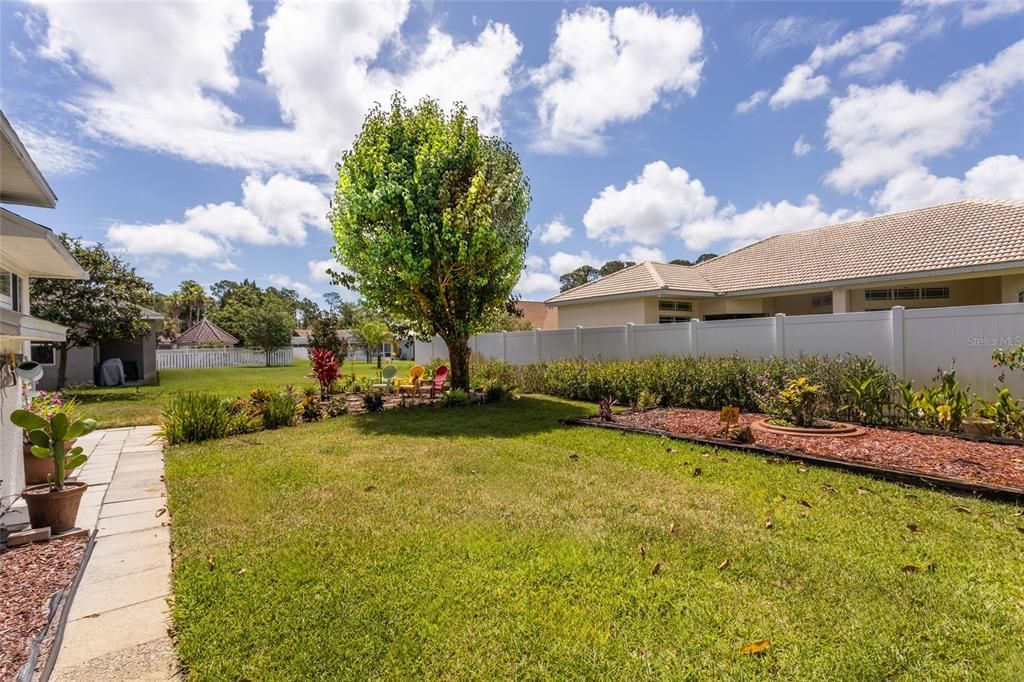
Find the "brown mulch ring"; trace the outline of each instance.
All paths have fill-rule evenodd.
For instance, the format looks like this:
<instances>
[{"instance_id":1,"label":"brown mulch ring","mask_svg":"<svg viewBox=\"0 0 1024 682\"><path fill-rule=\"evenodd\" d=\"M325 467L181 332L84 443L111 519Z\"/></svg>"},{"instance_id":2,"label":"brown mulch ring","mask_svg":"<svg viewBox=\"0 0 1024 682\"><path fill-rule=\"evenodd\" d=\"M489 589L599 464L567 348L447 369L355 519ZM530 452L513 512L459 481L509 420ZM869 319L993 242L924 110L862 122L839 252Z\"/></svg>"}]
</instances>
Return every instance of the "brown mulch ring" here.
<instances>
[{"instance_id":1,"label":"brown mulch ring","mask_svg":"<svg viewBox=\"0 0 1024 682\"><path fill-rule=\"evenodd\" d=\"M49 614L49 599L53 593L69 586L72 582L83 558L88 539L84 537L59 539L13 548L0 555L0 658L0 679L7 680L14 679L27 660L30 642L46 627Z\"/></svg>"},{"instance_id":2,"label":"brown mulch ring","mask_svg":"<svg viewBox=\"0 0 1024 682\"><path fill-rule=\"evenodd\" d=\"M754 430L756 444L775 449L792 451L874 466L912 471L958 479L968 482L1008 487L1024 488L1024 446L977 442L947 436L933 435L879 428L864 427L865 435L853 438L803 437ZM680 436L692 435L703 438L715 438L720 430L719 413L715 411L677 408L662 408L638 413L617 413L613 421L619 425L661 430ZM748 425L766 416L758 414L744 414L740 416L741 424Z\"/></svg>"}]
</instances>

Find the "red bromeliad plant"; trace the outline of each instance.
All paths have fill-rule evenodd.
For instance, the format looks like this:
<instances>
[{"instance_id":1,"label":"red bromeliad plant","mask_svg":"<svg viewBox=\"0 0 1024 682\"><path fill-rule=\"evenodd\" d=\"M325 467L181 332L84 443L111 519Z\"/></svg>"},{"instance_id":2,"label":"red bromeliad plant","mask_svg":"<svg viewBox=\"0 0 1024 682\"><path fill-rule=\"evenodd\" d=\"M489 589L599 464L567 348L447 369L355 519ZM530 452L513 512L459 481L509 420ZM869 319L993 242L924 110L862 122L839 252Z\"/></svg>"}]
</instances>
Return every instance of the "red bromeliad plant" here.
<instances>
[{"instance_id":1,"label":"red bromeliad plant","mask_svg":"<svg viewBox=\"0 0 1024 682\"><path fill-rule=\"evenodd\" d=\"M340 371L340 366L332 351L325 349L313 348L310 352L310 356L312 369L321 387L321 395L326 396L339 375Z\"/></svg>"}]
</instances>

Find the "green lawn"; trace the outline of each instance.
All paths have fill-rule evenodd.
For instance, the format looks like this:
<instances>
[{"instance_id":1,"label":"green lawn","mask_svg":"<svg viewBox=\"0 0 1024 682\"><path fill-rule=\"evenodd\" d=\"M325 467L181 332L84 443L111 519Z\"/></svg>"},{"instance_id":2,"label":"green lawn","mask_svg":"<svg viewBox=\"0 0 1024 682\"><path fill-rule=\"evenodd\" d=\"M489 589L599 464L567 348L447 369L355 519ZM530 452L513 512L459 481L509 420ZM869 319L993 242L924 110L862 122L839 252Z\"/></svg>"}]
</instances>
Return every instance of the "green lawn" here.
<instances>
[{"instance_id":1,"label":"green lawn","mask_svg":"<svg viewBox=\"0 0 1024 682\"><path fill-rule=\"evenodd\" d=\"M245 396L252 388L261 387L279 390L290 384L300 389L308 385L315 385L315 380L306 376L311 373L308 361L297 361L290 367L252 367L164 370L159 373L160 381L157 386L94 388L68 391L68 395L73 396L81 407L84 415L97 419L101 428L157 423L160 414L174 394L191 390L212 392L226 397ZM370 363L348 360L344 366L344 374L374 377L378 374L375 362ZM401 373L406 373L413 363L409 361L395 361Z\"/></svg>"},{"instance_id":2,"label":"green lawn","mask_svg":"<svg viewBox=\"0 0 1024 682\"><path fill-rule=\"evenodd\" d=\"M175 558L173 614L180 656L194 680L401 679L955 679L1010 680L1024 670L1024 538L1019 507L886 483L852 474L616 432L560 426L558 419L589 412L591 406L532 396L513 403L470 408L401 410L340 418L310 425L169 449L166 456ZM765 638L772 647L761 657L740 654L741 646Z\"/></svg>"}]
</instances>

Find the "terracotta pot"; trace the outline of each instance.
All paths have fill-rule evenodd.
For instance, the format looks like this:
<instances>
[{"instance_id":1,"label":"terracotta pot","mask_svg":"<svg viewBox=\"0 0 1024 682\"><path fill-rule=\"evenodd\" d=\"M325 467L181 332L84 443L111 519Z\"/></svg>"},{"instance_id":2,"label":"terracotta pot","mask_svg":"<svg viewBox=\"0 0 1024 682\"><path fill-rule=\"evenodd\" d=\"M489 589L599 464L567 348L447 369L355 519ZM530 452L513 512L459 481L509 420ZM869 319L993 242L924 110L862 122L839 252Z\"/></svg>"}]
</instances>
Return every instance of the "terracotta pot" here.
<instances>
[{"instance_id":1,"label":"terracotta pot","mask_svg":"<svg viewBox=\"0 0 1024 682\"><path fill-rule=\"evenodd\" d=\"M992 436L994 431L995 423L993 420L982 418L968 418L963 420L962 425L963 432L968 435L979 436Z\"/></svg>"},{"instance_id":2,"label":"terracotta pot","mask_svg":"<svg viewBox=\"0 0 1024 682\"><path fill-rule=\"evenodd\" d=\"M25 482L27 486L37 485L48 483L49 479L48 476L55 476L55 467L53 458L38 458L31 454L31 444L23 444L23 455L25 478ZM65 446L66 452L75 446L76 438L66 442ZM69 476L72 470L66 470L65 476Z\"/></svg>"},{"instance_id":3,"label":"terracotta pot","mask_svg":"<svg viewBox=\"0 0 1024 682\"><path fill-rule=\"evenodd\" d=\"M33 486L25 489L21 494L27 505L30 521L30 525L34 528L50 527L52 534L58 534L74 528L81 499L88 486L86 482L66 482L63 490L51 492L48 485Z\"/></svg>"}]
</instances>

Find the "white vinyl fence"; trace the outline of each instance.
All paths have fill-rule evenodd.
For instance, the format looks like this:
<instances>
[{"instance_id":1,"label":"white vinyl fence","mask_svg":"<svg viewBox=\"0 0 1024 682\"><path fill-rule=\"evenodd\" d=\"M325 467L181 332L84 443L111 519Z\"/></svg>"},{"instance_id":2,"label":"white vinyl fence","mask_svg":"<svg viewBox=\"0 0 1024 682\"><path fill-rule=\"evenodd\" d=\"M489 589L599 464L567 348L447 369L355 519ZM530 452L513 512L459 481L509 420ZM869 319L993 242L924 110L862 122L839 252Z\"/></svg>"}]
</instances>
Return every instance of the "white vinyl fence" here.
<instances>
[{"instance_id":1,"label":"white vinyl fence","mask_svg":"<svg viewBox=\"0 0 1024 682\"><path fill-rule=\"evenodd\" d=\"M181 349L157 349L157 369L200 369L221 367L264 366L268 364L266 355L262 350L245 348L185 348ZM293 362L293 348L283 347L270 352L270 366L290 366Z\"/></svg>"},{"instance_id":2,"label":"white vinyl fence","mask_svg":"<svg viewBox=\"0 0 1024 682\"><path fill-rule=\"evenodd\" d=\"M1024 342L1024 303L907 310L900 306L887 311L797 316L777 315L773 317L723 321L695 321L679 323L564 329L540 331L487 333L475 336L470 341L471 350L485 357L518 365L569 358L618 359L686 355L717 357L736 355L747 358L848 354L874 357L904 379L913 379L916 386L931 385L939 369L955 368L962 385L969 385L977 394L992 397L1000 371L992 367L991 352L996 348L1014 347ZM427 342L415 341L415 359L419 364L447 356L447 349L440 337ZM1024 377L1018 372L1005 375L1014 395L1024 394Z\"/></svg>"}]
</instances>

